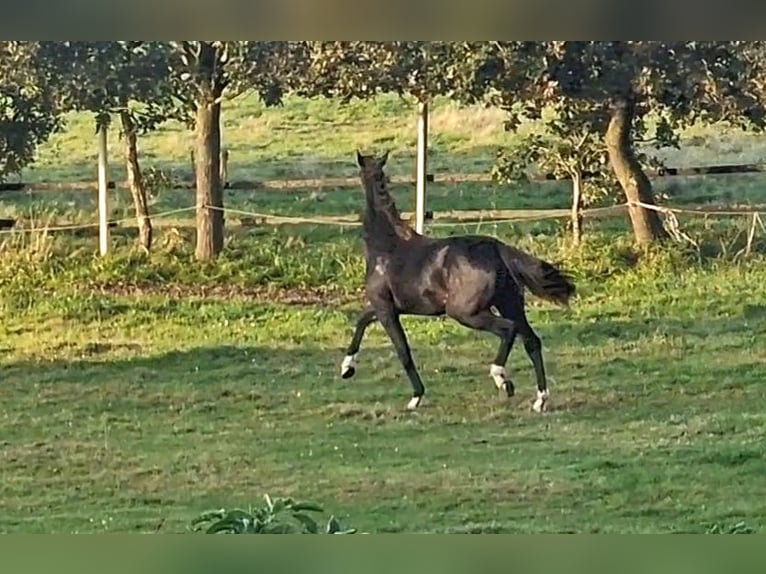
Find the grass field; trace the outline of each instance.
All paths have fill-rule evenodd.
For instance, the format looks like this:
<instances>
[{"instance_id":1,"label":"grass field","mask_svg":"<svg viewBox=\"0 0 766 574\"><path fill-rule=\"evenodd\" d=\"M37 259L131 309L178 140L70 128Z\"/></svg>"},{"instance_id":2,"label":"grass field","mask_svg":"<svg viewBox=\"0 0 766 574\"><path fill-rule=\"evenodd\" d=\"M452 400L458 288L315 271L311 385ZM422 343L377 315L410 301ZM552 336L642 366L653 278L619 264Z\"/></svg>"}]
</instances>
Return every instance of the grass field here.
<instances>
[{"instance_id":1,"label":"grass field","mask_svg":"<svg viewBox=\"0 0 766 574\"><path fill-rule=\"evenodd\" d=\"M357 377L342 382L337 374L358 305L363 270L358 230L327 226L233 227L222 260L202 267L193 262L189 221L177 216L161 228L151 256L131 249L131 230L115 231L116 254L104 260L94 256L95 238L86 234L3 234L0 263L0 532L183 532L193 517L207 509L259 503L264 492L315 500L353 526L368 532L704 532L716 525L726 530L741 522L756 532L766 527L766 394L762 381L766 327L766 239L757 233L749 256L741 253L749 226L745 218L682 218L682 226L699 246L674 245L642 252L632 247L624 218L589 222L586 246L576 253L568 246L561 221L503 224L483 223L434 228L433 233L479 232L493 234L569 267L581 292L569 311L531 301L529 316L543 340L552 393L552 411L543 417L530 412L535 377L520 344L508 363L518 391L511 401L499 399L488 374L496 340L445 321L407 317L404 321L428 392L426 405L416 414L404 411L410 388L380 326L371 327L360 353ZM267 111L245 100L224 117L233 178L354 176L353 147L393 147L392 174L411 172L415 122L405 105L392 98L342 109L330 103L291 101L283 108ZM443 103L434 110L432 171L485 171L504 135L494 111L458 110ZM433 209L567 207L566 186L440 185L430 188ZM354 213L360 209L360 190L230 191L226 203L244 210L297 215ZM79 180L94 174L92 127L86 117L74 116L69 128L42 149L38 166L24 175L26 181ZM675 204L764 204L761 177L694 178L661 184ZM2 193L0 211L41 220L93 221L92 193L49 192ZM694 128L676 159L687 164L761 161L763 141L715 129ZM148 163L177 170L188 169L188 135L170 127L141 141ZM160 190L154 212L192 204L191 191ZM404 210L410 207L411 191L402 185L395 190ZM130 215L129 198L119 192L115 211Z\"/></svg>"}]
</instances>

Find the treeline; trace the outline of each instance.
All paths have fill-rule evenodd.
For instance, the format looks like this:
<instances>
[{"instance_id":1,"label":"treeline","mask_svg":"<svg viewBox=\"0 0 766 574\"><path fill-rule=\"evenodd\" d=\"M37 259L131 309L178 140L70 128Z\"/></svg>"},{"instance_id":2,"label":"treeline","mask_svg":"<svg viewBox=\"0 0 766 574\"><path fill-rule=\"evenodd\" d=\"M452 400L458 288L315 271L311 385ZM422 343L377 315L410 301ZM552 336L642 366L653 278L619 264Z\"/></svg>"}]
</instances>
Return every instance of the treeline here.
<instances>
[{"instance_id":1,"label":"treeline","mask_svg":"<svg viewBox=\"0 0 766 574\"><path fill-rule=\"evenodd\" d=\"M484 104L506 111L505 128L513 131L524 121L535 120L541 128L513 148L499 151L494 173L498 179L521 179L532 164L573 179L573 230L579 238L579 210L591 198L614 185L625 197L637 242L646 243L666 238L658 213L641 205L654 203L651 184L644 171L648 159L638 152L635 143L649 141L658 146L677 145L679 129L692 122L726 122L744 129L763 130L766 116L764 84L766 76L765 42L302 42L198 41L164 42L32 42L0 41L0 178L16 173L32 162L38 145L63 126L63 114L74 110L92 112L96 129L118 120L124 139L129 187L133 196L141 243L149 250L152 242L151 222L136 144L137 138L168 120L181 120L195 133L197 216L196 256L200 261L214 258L224 247L223 211L223 198L219 164L221 105L244 92L256 92L266 105L278 105L288 92L306 97L369 98L387 91L411 96L423 103L435 96L446 96L461 104Z\"/></svg>"}]
</instances>

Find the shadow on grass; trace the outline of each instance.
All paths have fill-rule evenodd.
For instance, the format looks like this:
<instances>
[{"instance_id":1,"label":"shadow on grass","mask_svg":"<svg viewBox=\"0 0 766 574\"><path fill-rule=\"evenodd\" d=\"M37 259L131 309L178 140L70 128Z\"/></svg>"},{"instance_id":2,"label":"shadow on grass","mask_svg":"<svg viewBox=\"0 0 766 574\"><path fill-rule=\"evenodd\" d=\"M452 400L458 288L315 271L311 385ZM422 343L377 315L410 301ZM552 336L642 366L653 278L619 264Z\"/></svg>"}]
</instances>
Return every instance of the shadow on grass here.
<instances>
[{"instance_id":1,"label":"shadow on grass","mask_svg":"<svg viewBox=\"0 0 766 574\"><path fill-rule=\"evenodd\" d=\"M346 401L366 403L384 402L398 406L409 397L410 387L391 344L377 332L362 344L357 375L352 380L340 380L339 370L352 329L352 312L334 347L321 347L298 339L294 348L224 345L151 354L151 349L134 344L105 341L59 344L49 352L78 358L74 360L32 361L6 361L3 369L4 397L38 386L73 385L84 390L107 387L124 396L162 390L178 395L201 393L213 401L215 397L259 401L264 408L285 406L297 396L310 397L315 406ZM635 416L644 416L647 407L666 410L667 393L685 394L688 399L750 388L759 370L759 357L752 357L748 343L756 334L766 332L766 321L752 305L746 316L702 320L653 318L628 320L604 319L589 324L561 322L556 324L541 322L535 327L543 339L545 359L559 412L598 413L615 407L636 409ZM498 346L495 337L454 325L440 333L423 324L440 319L413 319L403 322L428 393L444 408L457 400L484 401L495 392L486 371ZM507 367L518 391L512 403L519 405L534 397L534 372L521 344L515 345ZM70 388L68 394L76 398L77 392ZM379 324L369 329L379 331Z\"/></svg>"},{"instance_id":2,"label":"shadow on grass","mask_svg":"<svg viewBox=\"0 0 766 574\"><path fill-rule=\"evenodd\" d=\"M732 503L721 487L745 476L751 486L762 473L762 401L752 400L760 385L758 360L739 353L740 366L716 365L687 393L666 393L667 377L654 384L630 375L636 368L661 370L668 360L658 357L625 359L604 392L593 393L599 382L557 387L553 398L559 412L577 412L565 419L519 415L521 399L510 409L486 404L492 386L486 375L487 360L473 357L468 364L429 345L419 345L425 364L455 365L455 371L425 375L436 404L413 416L402 412L409 388L389 345L366 346L362 370L354 381L341 381L336 374L342 351L314 346L283 350L267 346L222 345L159 353L106 341L78 348L86 352L79 361L12 362L4 366L0 396L7 418L1 427L7 473L28 490L15 490L9 528L32 528L26 519L41 503L41 492L62 508L78 508L67 519L67 528L83 528L96 507L116 506L121 529L149 529L163 516L172 517L177 530L193 508L209 508L279 484L280 491L308 493L369 516L361 527L419 530L434 529L423 506L402 502L405 494L429 501L431 512L448 515L445 525L488 524L497 517L481 509L468 516L464 509L503 505L503 530L607 528L613 530L687 528L721 519ZM739 372L753 373L745 382L749 398L718 382ZM555 343L573 337L546 326L553 336L548 357L555 353ZM535 507L553 508L539 524L530 517ZM594 373L602 368L593 347L585 347ZM558 510L572 507L585 518L569 519ZM756 524L758 509L736 514ZM710 329L723 329L722 320L704 323ZM463 357L471 343L462 337ZM664 497L675 496L672 508Z\"/></svg>"}]
</instances>

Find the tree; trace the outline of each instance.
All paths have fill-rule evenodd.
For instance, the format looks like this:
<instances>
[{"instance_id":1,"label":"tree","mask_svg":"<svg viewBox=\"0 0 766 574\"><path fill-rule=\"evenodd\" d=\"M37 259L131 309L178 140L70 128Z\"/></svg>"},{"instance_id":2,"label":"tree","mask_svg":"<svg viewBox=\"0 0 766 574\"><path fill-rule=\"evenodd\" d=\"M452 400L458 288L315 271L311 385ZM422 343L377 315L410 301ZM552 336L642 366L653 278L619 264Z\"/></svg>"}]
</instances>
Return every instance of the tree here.
<instances>
[{"instance_id":1,"label":"tree","mask_svg":"<svg viewBox=\"0 0 766 574\"><path fill-rule=\"evenodd\" d=\"M459 64L459 59L453 57L453 47L459 44L444 42L408 41L381 42L354 41L308 42L309 64L306 73L296 77L297 85L291 87L300 95L309 97L320 96L340 99L344 103L354 98L369 99L381 93L395 93L402 97L412 97L417 105L418 129L418 191L415 209L416 217L416 229L421 233L425 214L425 189L420 186L425 184L427 157L428 106L433 97L449 93L457 77L454 70Z\"/></svg>"},{"instance_id":2,"label":"tree","mask_svg":"<svg viewBox=\"0 0 766 574\"><path fill-rule=\"evenodd\" d=\"M17 174L33 161L37 147L62 126L61 111L56 99L56 77L49 74L47 69L40 65L40 47L38 42L2 41L0 45L0 182L10 174Z\"/></svg>"},{"instance_id":3,"label":"tree","mask_svg":"<svg viewBox=\"0 0 766 574\"><path fill-rule=\"evenodd\" d=\"M137 139L139 135L155 129L161 123L174 116L173 102L167 67L167 52L159 42L124 41L72 42L41 42L49 68L61 77L60 95L62 103L67 110L88 111L93 113L97 130L108 128L113 113L118 115L125 144L125 159L128 184L134 203L140 244L148 251L152 244L152 229L145 185L138 158Z\"/></svg>"},{"instance_id":4,"label":"tree","mask_svg":"<svg viewBox=\"0 0 766 574\"><path fill-rule=\"evenodd\" d=\"M560 179L569 179L572 183L572 194L570 226L574 246L580 245L583 233L582 224L582 208L600 199L610 197L624 201L624 194L614 193L621 188L613 170L609 169L609 153L603 136L609 124L609 116L603 113L600 107L581 100L570 98L561 98L555 105L549 106L530 133L521 136L507 148L498 150L496 165L492 169L494 178L500 181L529 181L527 170L536 170ZM677 145L676 134L660 129L652 140L656 147ZM661 167L662 161L641 151L635 155L641 166Z\"/></svg>"},{"instance_id":5,"label":"tree","mask_svg":"<svg viewBox=\"0 0 766 574\"><path fill-rule=\"evenodd\" d=\"M410 95L420 102L426 101L431 97L449 92L454 75L450 70L455 64L452 53L454 43L446 42L411 41L378 42L364 41L306 42L309 63L305 73L295 76L296 83L291 86L300 95L309 97L322 96L339 99L346 102L353 98L371 98L381 93L396 93L403 96Z\"/></svg>"},{"instance_id":6,"label":"tree","mask_svg":"<svg viewBox=\"0 0 766 574\"><path fill-rule=\"evenodd\" d=\"M508 112L507 128L515 129L523 118L539 120L544 110L552 108L561 111L573 105L588 115L600 116L605 125L604 140L610 165L626 196L635 237L638 243L644 244L667 237L654 204L652 187L635 149L635 141L648 138L649 127L645 120L651 112L657 118L651 139L659 146L677 142L678 129L694 121L712 122L724 120L743 126L763 127L764 115L756 80L758 68L754 58L747 57L744 42L598 42L559 41L555 42L488 42L478 49L473 59L467 61L468 69L491 70L492 74L478 74L473 84L462 87L470 98L476 99L482 91L488 104L499 106ZM579 129L578 122L572 122L572 131Z\"/></svg>"},{"instance_id":7,"label":"tree","mask_svg":"<svg viewBox=\"0 0 766 574\"><path fill-rule=\"evenodd\" d=\"M516 181L529 182L529 169L552 175L558 179L569 178L572 182L572 194L570 226L574 246L579 246L582 240L582 209L597 199L609 194L615 183L614 178L603 169L608 156L600 133L604 132L603 117L594 113L586 106L578 106L576 102L568 102L551 110L549 115L542 120L540 128L519 139L508 148L499 150L496 164L493 169L494 179L505 182Z\"/></svg>"},{"instance_id":8,"label":"tree","mask_svg":"<svg viewBox=\"0 0 766 574\"><path fill-rule=\"evenodd\" d=\"M221 105L225 99L230 99L249 91L255 91L267 106L281 103L284 87L293 74L299 74L303 43L282 42L226 41L183 41L168 43L170 50L169 64L179 113L186 114L195 130L196 197L197 209L197 239L195 255L201 262L215 258L223 249L224 235L223 191L220 179Z\"/></svg>"}]
</instances>

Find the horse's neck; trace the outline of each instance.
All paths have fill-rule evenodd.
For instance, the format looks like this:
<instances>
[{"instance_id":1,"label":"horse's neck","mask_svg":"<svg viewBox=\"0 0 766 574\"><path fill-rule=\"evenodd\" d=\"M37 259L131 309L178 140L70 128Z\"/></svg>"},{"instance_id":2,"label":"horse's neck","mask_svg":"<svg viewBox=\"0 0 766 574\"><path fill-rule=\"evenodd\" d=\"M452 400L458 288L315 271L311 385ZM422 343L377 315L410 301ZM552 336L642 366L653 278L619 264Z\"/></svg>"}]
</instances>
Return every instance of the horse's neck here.
<instances>
[{"instance_id":1,"label":"horse's neck","mask_svg":"<svg viewBox=\"0 0 766 574\"><path fill-rule=\"evenodd\" d=\"M405 241L416 235L414 231L401 217L394 200L386 190L377 189L378 183L374 181L364 180L366 199L365 227L368 234L379 234L393 235Z\"/></svg>"},{"instance_id":2,"label":"horse's neck","mask_svg":"<svg viewBox=\"0 0 766 574\"><path fill-rule=\"evenodd\" d=\"M382 213L376 210L368 208L365 214L363 226L364 230L364 239L369 256L375 257L393 252L401 245L403 241L387 213Z\"/></svg>"}]
</instances>

